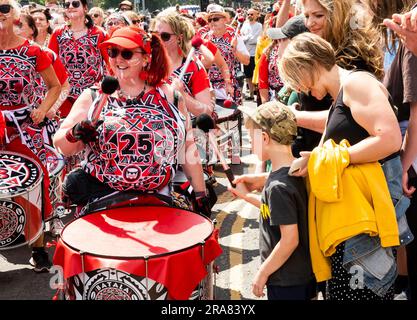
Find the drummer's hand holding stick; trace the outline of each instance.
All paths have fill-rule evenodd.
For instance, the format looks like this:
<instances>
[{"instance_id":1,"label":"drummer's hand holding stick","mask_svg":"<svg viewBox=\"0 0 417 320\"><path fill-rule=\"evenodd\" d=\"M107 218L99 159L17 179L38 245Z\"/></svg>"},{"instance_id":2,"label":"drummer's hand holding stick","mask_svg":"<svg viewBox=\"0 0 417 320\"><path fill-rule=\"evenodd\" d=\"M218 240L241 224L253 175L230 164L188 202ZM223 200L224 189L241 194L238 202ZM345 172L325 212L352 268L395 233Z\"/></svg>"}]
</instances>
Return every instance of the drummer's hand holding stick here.
<instances>
[{"instance_id":1,"label":"drummer's hand holding stick","mask_svg":"<svg viewBox=\"0 0 417 320\"><path fill-rule=\"evenodd\" d=\"M118 80L115 78L110 76L106 76L103 80L101 85L101 89L102 93L99 101L93 110L91 120L83 120L78 123L72 128L68 130L66 134L66 138L69 142L74 143L81 141L85 144L87 144L96 140L98 136L97 128L104 122L99 119L101 112L103 108L107 102L109 96L117 90L119 86Z\"/></svg>"},{"instance_id":2,"label":"drummer's hand holding stick","mask_svg":"<svg viewBox=\"0 0 417 320\"><path fill-rule=\"evenodd\" d=\"M248 188L246 183L242 182L236 182L239 181L235 179L234 181L235 183L235 187L230 186L229 184L228 189L235 196L240 198L253 205L259 208L261 207L261 195L255 194L251 192Z\"/></svg>"},{"instance_id":3,"label":"drummer's hand holding stick","mask_svg":"<svg viewBox=\"0 0 417 320\"><path fill-rule=\"evenodd\" d=\"M217 144L212 134L211 130L214 129L215 125L213 120L209 115L205 114L201 114L201 115L197 117L196 122L197 127L201 130L206 133L208 133L208 138L211 145L216 154L216 155L220 162L229 181L232 186L235 187L235 184L233 183L234 177L234 175L231 169L224 158L222 153L218 150Z\"/></svg>"},{"instance_id":4,"label":"drummer's hand holding stick","mask_svg":"<svg viewBox=\"0 0 417 320\"><path fill-rule=\"evenodd\" d=\"M30 115L31 118L34 124L39 125L41 126L45 124L44 121L46 118L46 111L39 107L34 109L33 109ZM16 83L14 87L14 90L19 94L20 94L26 106L29 106L30 104L24 92L23 87L21 83Z\"/></svg>"},{"instance_id":5,"label":"drummer's hand holding stick","mask_svg":"<svg viewBox=\"0 0 417 320\"><path fill-rule=\"evenodd\" d=\"M187 56L186 60L181 70L181 72L178 78L179 78L180 81L182 81L186 71L196 50L203 44L203 40L198 36L194 36L191 41L192 47L189 52Z\"/></svg>"}]
</instances>

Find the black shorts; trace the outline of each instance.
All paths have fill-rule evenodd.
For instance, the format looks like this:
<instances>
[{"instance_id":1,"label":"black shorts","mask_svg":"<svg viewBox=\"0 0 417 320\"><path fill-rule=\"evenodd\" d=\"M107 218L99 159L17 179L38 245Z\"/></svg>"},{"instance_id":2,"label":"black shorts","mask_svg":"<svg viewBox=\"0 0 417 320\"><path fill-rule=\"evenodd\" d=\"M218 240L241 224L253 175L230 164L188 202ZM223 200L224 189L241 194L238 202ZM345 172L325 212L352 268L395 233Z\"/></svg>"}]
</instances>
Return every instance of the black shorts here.
<instances>
[{"instance_id":1,"label":"black shorts","mask_svg":"<svg viewBox=\"0 0 417 320\"><path fill-rule=\"evenodd\" d=\"M250 57L250 63L248 65L244 65L244 70L245 78L252 78L255 66L255 57Z\"/></svg>"}]
</instances>

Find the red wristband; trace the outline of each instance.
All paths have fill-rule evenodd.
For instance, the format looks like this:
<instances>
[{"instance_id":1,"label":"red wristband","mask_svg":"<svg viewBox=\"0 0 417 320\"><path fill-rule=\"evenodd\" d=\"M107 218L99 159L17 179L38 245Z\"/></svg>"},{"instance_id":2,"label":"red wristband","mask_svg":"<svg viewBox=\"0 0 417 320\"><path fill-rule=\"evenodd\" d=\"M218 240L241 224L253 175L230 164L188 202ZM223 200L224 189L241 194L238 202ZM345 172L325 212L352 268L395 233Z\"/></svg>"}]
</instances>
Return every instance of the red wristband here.
<instances>
[{"instance_id":1,"label":"red wristband","mask_svg":"<svg viewBox=\"0 0 417 320\"><path fill-rule=\"evenodd\" d=\"M73 131L72 127L71 129L67 129L69 130L67 131L65 137L70 143L75 143L79 141L74 137L72 130Z\"/></svg>"}]
</instances>

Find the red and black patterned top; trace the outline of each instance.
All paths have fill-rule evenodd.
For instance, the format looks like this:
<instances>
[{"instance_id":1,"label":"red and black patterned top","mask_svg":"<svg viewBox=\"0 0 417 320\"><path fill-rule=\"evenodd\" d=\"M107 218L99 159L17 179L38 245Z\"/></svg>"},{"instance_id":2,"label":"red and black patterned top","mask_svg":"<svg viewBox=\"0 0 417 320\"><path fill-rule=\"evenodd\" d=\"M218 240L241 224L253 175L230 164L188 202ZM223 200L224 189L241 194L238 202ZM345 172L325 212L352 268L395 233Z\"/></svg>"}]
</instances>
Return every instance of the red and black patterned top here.
<instances>
[{"instance_id":1,"label":"red and black patterned top","mask_svg":"<svg viewBox=\"0 0 417 320\"><path fill-rule=\"evenodd\" d=\"M182 81L184 85L186 92L195 98L195 95L206 89L210 87L210 85L207 72L206 71L200 60L196 59L192 59L186 70ZM174 78L178 79L183 67L185 62L185 58L182 64L171 74L167 80L167 84L171 84Z\"/></svg>"},{"instance_id":2,"label":"red and black patterned top","mask_svg":"<svg viewBox=\"0 0 417 320\"><path fill-rule=\"evenodd\" d=\"M15 48L4 50L0 50L0 108L6 123L6 141L11 142L16 139L20 139L21 143L29 148L30 151L45 165L45 151L42 130L39 126L34 125L30 115L33 109L37 107L40 102L36 94L36 89L38 86L37 80L40 76L39 73L46 70L52 63L46 52L38 44L25 41L23 44Z\"/></svg>"},{"instance_id":3,"label":"red and black patterned top","mask_svg":"<svg viewBox=\"0 0 417 320\"><path fill-rule=\"evenodd\" d=\"M210 40L220 51L227 64L231 74L231 78L232 84L235 90L235 95L234 100L237 104L241 105L241 89L236 78L237 71L241 69L240 63L233 52L231 43L235 35L234 29L230 27L227 27L226 32L220 37L215 36L212 31L208 32L205 36L205 40ZM225 89L226 85L221 73L218 67L213 64L209 70L209 78L212 85L214 89Z\"/></svg>"},{"instance_id":4,"label":"red and black patterned top","mask_svg":"<svg viewBox=\"0 0 417 320\"><path fill-rule=\"evenodd\" d=\"M49 58L52 62L52 65L54 70L61 85L65 83L65 82L68 78L68 75L66 70L60 59L57 57L56 53L51 50L48 48L43 48L45 52ZM47 91L47 87L39 73L38 75L37 73L36 81L38 85L35 89L35 93L39 101L39 105L44 98L45 98Z\"/></svg>"},{"instance_id":5,"label":"red and black patterned top","mask_svg":"<svg viewBox=\"0 0 417 320\"><path fill-rule=\"evenodd\" d=\"M259 64L259 89L268 89L277 93L284 85L280 77L279 72L278 65L279 61L278 56L279 49L279 45L276 45L270 49L269 58L264 52L261 56Z\"/></svg>"},{"instance_id":6,"label":"red and black patterned top","mask_svg":"<svg viewBox=\"0 0 417 320\"><path fill-rule=\"evenodd\" d=\"M111 96L101 114L104 124L98 128L99 138L95 143L90 143L87 149L86 156L83 166L85 171L114 189L122 191L132 190L145 192L154 191L159 191L166 186L174 175L178 157L185 141L185 119L174 105L169 103L164 93L159 87L145 93L142 97L130 100L121 99ZM99 101L100 95L95 101Z\"/></svg>"},{"instance_id":7,"label":"red and black patterned top","mask_svg":"<svg viewBox=\"0 0 417 320\"><path fill-rule=\"evenodd\" d=\"M73 33L68 26L64 26L55 30L51 36L49 44L49 48L53 50L59 57L64 65L69 75L70 91L68 97L75 100L79 97L83 90L90 87L101 80L105 71L105 65L108 61L107 50L100 50L98 45L107 40L108 36L103 30L95 26L89 29L85 35L77 39L73 38Z\"/></svg>"},{"instance_id":8,"label":"red and black patterned top","mask_svg":"<svg viewBox=\"0 0 417 320\"><path fill-rule=\"evenodd\" d=\"M40 73L51 65L51 60L43 49L39 45L26 41L21 45L12 49L0 50L0 104L1 110L6 110L15 109L28 106L34 106L37 100L36 91L37 84L36 80Z\"/></svg>"}]
</instances>

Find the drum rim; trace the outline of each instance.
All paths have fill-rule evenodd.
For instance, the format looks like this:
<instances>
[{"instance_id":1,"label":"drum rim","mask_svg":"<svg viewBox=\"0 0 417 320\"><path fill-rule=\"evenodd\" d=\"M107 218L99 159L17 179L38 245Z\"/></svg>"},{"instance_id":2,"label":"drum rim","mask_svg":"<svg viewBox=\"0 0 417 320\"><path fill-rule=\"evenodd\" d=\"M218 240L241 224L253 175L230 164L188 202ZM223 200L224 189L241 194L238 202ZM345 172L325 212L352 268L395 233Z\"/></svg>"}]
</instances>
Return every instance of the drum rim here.
<instances>
[{"instance_id":1,"label":"drum rim","mask_svg":"<svg viewBox=\"0 0 417 320\"><path fill-rule=\"evenodd\" d=\"M80 250L67 243L62 236L66 228L73 222L84 217L82 216L71 221L65 225L60 234L59 239L67 246L71 249L79 253L84 255L88 254L88 255L100 258L110 258L114 260L149 260L166 256L180 253L201 245L202 241L188 247L166 253L158 254L150 256L126 257L122 256L116 257L106 255L98 254ZM211 225L211 231L210 235L203 239L205 243L209 238L213 236L213 232L215 231L214 225L214 221L210 219L203 214L186 209L184 209L172 206L159 206L153 205L145 206L136 205L132 206L115 208L116 209L128 208L143 207L158 207L171 208L179 210L191 212L200 216L209 221ZM87 215L96 214L107 210L103 209L103 210L93 212Z\"/></svg>"},{"instance_id":2,"label":"drum rim","mask_svg":"<svg viewBox=\"0 0 417 320\"><path fill-rule=\"evenodd\" d=\"M19 196L28 192L32 191L39 186L39 184L43 182L44 175L42 169L39 164L35 161L33 161L25 155L19 153L2 150L0 154L9 154L16 155L29 160L36 166L39 171L39 177L38 181L37 181L27 189L21 191L14 194L0 192L0 199L3 199L11 197ZM41 192L42 194L42 189Z\"/></svg>"}]
</instances>

